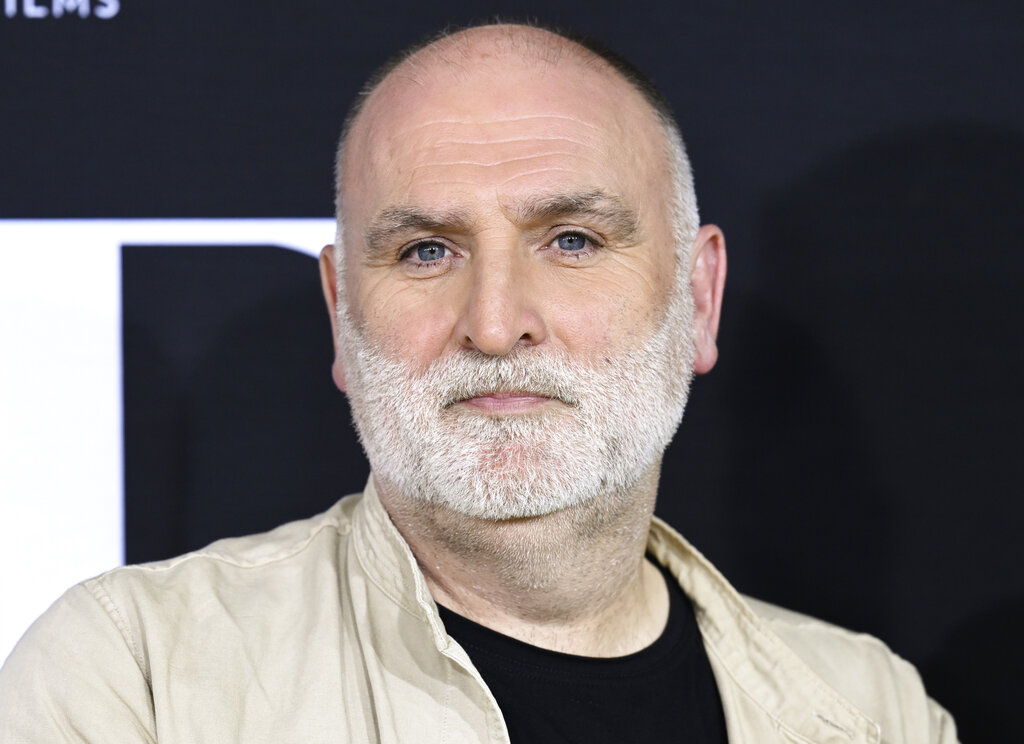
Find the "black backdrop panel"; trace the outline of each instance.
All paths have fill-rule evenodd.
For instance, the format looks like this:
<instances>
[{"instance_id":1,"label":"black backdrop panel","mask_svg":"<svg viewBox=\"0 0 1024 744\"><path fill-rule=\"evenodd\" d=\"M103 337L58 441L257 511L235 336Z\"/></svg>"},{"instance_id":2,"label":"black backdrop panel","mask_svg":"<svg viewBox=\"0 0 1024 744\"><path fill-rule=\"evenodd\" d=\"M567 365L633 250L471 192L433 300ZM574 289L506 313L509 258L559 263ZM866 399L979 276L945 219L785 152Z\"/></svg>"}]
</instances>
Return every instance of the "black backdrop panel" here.
<instances>
[{"instance_id":1,"label":"black backdrop panel","mask_svg":"<svg viewBox=\"0 0 1024 744\"><path fill-rule=\"evenodd\" d=\"M123 246L122 253L125 432L126 561L139 562L169 557L204 545L220 537L253 533L322 511L346 493L361 490L368 476L344 397L329 377L333 354L329 321L323 302L314 258L273 246Z\"/></svg>"},{"instance_id":2,"label":"black backdrop panel","mask_svg":"<svg viewBox=\"0 0 1024 744\"><path fill-rule=\"evenodd\" d=\"M694 163L703 216L722 225L729 239L730 267L718 369L697 382L684 426L666 457L659 512L696 542L742 590L881 636L921 668L932 691L958 715L964 741L1012 741L1023 660L1024 576L1021 429L1024 154L1024 3L939 0L881 4L717 2L629 7L557 1L491 4L486 11L563 23L611 43L661 83L677 111ZM216 3L120 1L115 17L26 18L22 1L0 21L0 218L329 216L332 206L330 162L340 121L362 80L393 51L445 25L480 17L479 4ZM127 547L131 561L162 556L320 510L340 494L361 487L367 473L342 398L329 383L330 340L313 259L272 247L131 247L124 248Z\"/></svg>"}]
</instances>

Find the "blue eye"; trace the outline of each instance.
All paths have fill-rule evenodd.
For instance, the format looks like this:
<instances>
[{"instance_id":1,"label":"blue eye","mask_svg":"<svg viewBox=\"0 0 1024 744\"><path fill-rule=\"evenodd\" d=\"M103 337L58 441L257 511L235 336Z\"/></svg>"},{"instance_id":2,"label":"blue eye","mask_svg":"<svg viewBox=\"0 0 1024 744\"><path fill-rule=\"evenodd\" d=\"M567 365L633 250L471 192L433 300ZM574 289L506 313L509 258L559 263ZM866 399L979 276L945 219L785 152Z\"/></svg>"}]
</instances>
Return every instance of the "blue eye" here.
<instances>
[{"instance_id":1,"label":"blue eye","mask_svg":"<svg viewBox=\"0 0 1024 744\"><path fill-rule=\"evenodd\" d=\"M573 252L577 252L582 250L587 247L588 239L580 233L570 232L558 236L556 239L557 246L562 250Z\"/></svg>"},{"instance_id":2,"label":"blue eye","mask_svg":"<svg viewBox=\"0 0 1024 744\"><path fill-rule=\"evenodd\" d=\"M442 244L434 242L427 242L418 245L416 248L417 258L424 263L434 262L444 258L448 248Z\"/></svg>"}]
</instances>

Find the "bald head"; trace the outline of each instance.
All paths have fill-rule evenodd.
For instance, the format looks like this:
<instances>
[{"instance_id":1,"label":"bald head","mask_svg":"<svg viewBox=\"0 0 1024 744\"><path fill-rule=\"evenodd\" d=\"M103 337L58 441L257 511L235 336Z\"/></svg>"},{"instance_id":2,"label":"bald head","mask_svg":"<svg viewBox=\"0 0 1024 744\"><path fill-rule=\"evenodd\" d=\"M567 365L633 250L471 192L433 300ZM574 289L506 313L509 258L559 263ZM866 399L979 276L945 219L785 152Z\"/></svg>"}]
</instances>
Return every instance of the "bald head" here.
<instances>
[{"instance_id":1,"label":"bald head","mask_svg":"<svg viewBox=\"0 0 1024 744\"><path fill-rule=\"evenodd\" d=\"M569 38L547 30L530 26L495 24L464 29L443 35L400 56L400 60L390 70L388 76L403 77L416 81L420 70L435 72L439 68L447 68L455 77L481 65L500 63L510 58L530 62L538 66L557 66L570 63L577 64L604 65L599 56Z\"/></svg>"},{"instance_id":2,"label":"bald head","mask_svg":"<svg viewBox=\"0 0 1024 744\"><path fill-rule=\"evenodd\" d=\"M370 76L347 115L341 138L342 146L347 134L367 100L382 82L394 72L403 71L413 79L428 61L439 61L455 69L466 70L486 60L509 55L540 64L557 65L568 59L614 72L643 96L657 117L670 127L677 127L670 105L651 80L629 61L593 39L557 30L523 24L490 24L470 27L452 32L448 31L402 50L394 55Z\"/></svg>"},{"instance_id":3,"label":"bald head","mask_svg":"<svg viewBox=\"0 0 1024 744\"><path fill-rule=\"evenodd\" d=\"M623 134L623 141L639 151L647 147L661 163L670 193L666 201L672 215L675 242L681 259L685 257L699 225L689 163L670 107L655 86L629 62L592 41L541 28L529 26L496 24L467 28L412 47L397 54L370 78L348 115L339 144L336 161L338 234L336 243L339 265L343 266L344 225L350 217L346 195L362 187L357 169L347 168L351 154L382 146L368 137L384 122L409 112L409 107L423 107L440 101L453 117L478 105L479 101L472 93L472 83L490 75L492 86L501 86L502 74L515 67L529 76L570 76L580 82L602 78L610 84L592 105L619 108L630 102L638 113ZM506 74L504 81L510 96L515 93ZM635 119L647 119L638 129ZM648 141L635 142L640 136Z\"/></svg>"}]
</instances>

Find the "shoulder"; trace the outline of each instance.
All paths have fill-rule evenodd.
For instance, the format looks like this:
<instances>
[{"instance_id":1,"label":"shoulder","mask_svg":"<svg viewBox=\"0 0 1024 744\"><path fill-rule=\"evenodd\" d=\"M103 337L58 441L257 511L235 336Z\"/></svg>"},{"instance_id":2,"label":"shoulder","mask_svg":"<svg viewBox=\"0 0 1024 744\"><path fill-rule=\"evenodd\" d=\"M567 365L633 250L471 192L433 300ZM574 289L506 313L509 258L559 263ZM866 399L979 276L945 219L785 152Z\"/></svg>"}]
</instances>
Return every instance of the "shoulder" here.
<instances>
[{"instance_id":1,"label":"shoulder","mask_svg":"<svg viewBox=\"0 0 1024 744\"><path fill-rule=\"evenodd\" d=\"M151 587L158 591L187 589L228 582L264 581L267 577L263 574L278 572L288 567L331 554L350 531L352 511L361 496L356 494L344 498L327 511L313 517L284 524L264 533L219 540L201 549L163 561L119 567L82 583L93 593L123 589L135 592Z\"/></svg>"},{"instance_id":2,"label":"shoulder","mask_svg":"<svg viewBox=\"0 0 1024 744\"><path fill-rule=\"evenodd\" d=\"M193 615L203 607L195 602L196 595L216 593L222 604L224 600L240 601L258 598L267 591L273 592L276 584L292 585L297 573L336 573L339 556L351 528L352 513L361 496L357 494L343 498L327 511L313 517L285 524L265 533L219 540L202 549L163 561L121 567L83 582L83 586L103 604L109 599L119 605L131 605L144 610L151 601L163 612L172 612L180 603L188 605L188 614ZM232 593L232 588L244 589L251 585L259 585L261 593Z\"/></svg>"},{"instance_id":3,"label":"shoulder","mask_svg":"<svg viewBox=\"0 0 1024 744\"><path fill-rule=\"evenodd\" d=\"M932 731L931 741L956 741L955 729L950 715L927 695L921 679L915 667L892 651L884 642L869 634L853 631L825 621L749 597L743 597L749 606L767 628L780 639L829 686L883 726L882 731L902 730L905 741L918 741L921 732Z\"/></svg>"},{"instance_id":4,"label":"shoulder","mask_svg":"<svg viewBox=\"0 0 1024 744\"><path fill-rule=\"evenodd\" d=\"M188 648L190 657L218 656L217 644L244 643L289 626L302 616L316 597L330 598L338 593L339 575L343 570L352 512L360 497L356 495L344 498L323 514L280 526L266 533L217 541L202 549L160 562L123 566L82 582L59 599L37 624L71 627L87 615L116 631L146 679L151 679L157 659L173 657Z\"/></svg>"},{"instance_id":5,"label":"shoulder","mask_svg":"<svg viewBox=\"0 0 1024 744\"><path fill-rule=\"evenodd\" d=\"M305 550L319 537L347 533L347 527L351 522L352 512L362 495L353 494L343 498L326 511L312 517L283 524L267 532L219 540L201 549L164 561L125 567L117 570L138 570L156 573L176 570L192 561L217 563L242 568L251 568L291 558Z\"/></svg>"},{"instance_id":6,"label":"shoulder","mask_svg":"<svg viewBox=\"0 0 1024 744\"><path fill-rule=\"evenodd\" d=\"M912 666L892 652L883 642L871 635L850 630L843 627L748 596L743 596L745 601L758 617L808 664L827 673L833 667L838 667L848 673L854 669L860 669L867 673L901 673L914 670Z\"/></svg>"},{"instance_id":7,"label":"shoulder","mask_svg":"<svg viewBox=\"0 0 1024 744\"><path fill-rule=\"evenodd\" d=\"M64 741L69 731L86 740L156 741L156 708L200 710L216 708L222 716L245 707L233 695L266 670L290 669L297 660L293 648L280 639L307 639L318 629L324 603L340 607L340 576L344 571L351 520L360 496L351 496L320 515L281 526L264 534L218 541L201 550L164 561L118 568L73 586L29 629L0 670L0 740Z\"/></svg>"}]
</instances>

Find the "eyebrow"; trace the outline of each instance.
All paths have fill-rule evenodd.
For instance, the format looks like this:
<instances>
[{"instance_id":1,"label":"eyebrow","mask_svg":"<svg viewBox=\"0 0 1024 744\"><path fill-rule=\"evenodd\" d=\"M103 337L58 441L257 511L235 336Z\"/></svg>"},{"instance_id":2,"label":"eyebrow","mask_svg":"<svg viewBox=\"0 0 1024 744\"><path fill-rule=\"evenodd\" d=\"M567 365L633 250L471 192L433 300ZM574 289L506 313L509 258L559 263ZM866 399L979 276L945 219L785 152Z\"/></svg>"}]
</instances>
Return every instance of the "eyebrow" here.
<instances>
[{"instance_id":1,"label":"eyebrow","mask_svg":"<svg viewBox=\"0 0 1024 744\"><path fill-rule=\"evenodd\" d=\"M511 211L518 222L525 224L534 224L559 218L576 217L587 217L594 218L605 224L618 239L630 242L634 241L639 231L639 219L636 211L629 207L619 198L600 190L559 193L532 198L513 206Z\"/></svg>"},{"instance_id":2,"label":"eyebrow","mask_svg":"<svg viewBox=\"0 0 1024 744\"><path fill-rule=\"evenodd\" d=\"M372 218L364 232L364 239L370 261L390 258L389 247L396 235L407 232L418 230L430 232L441 231L470 232L471 222L467 212L460 210L435 212L413 207L399 206L384 209Z\"/></svg>"}]
</instances>

